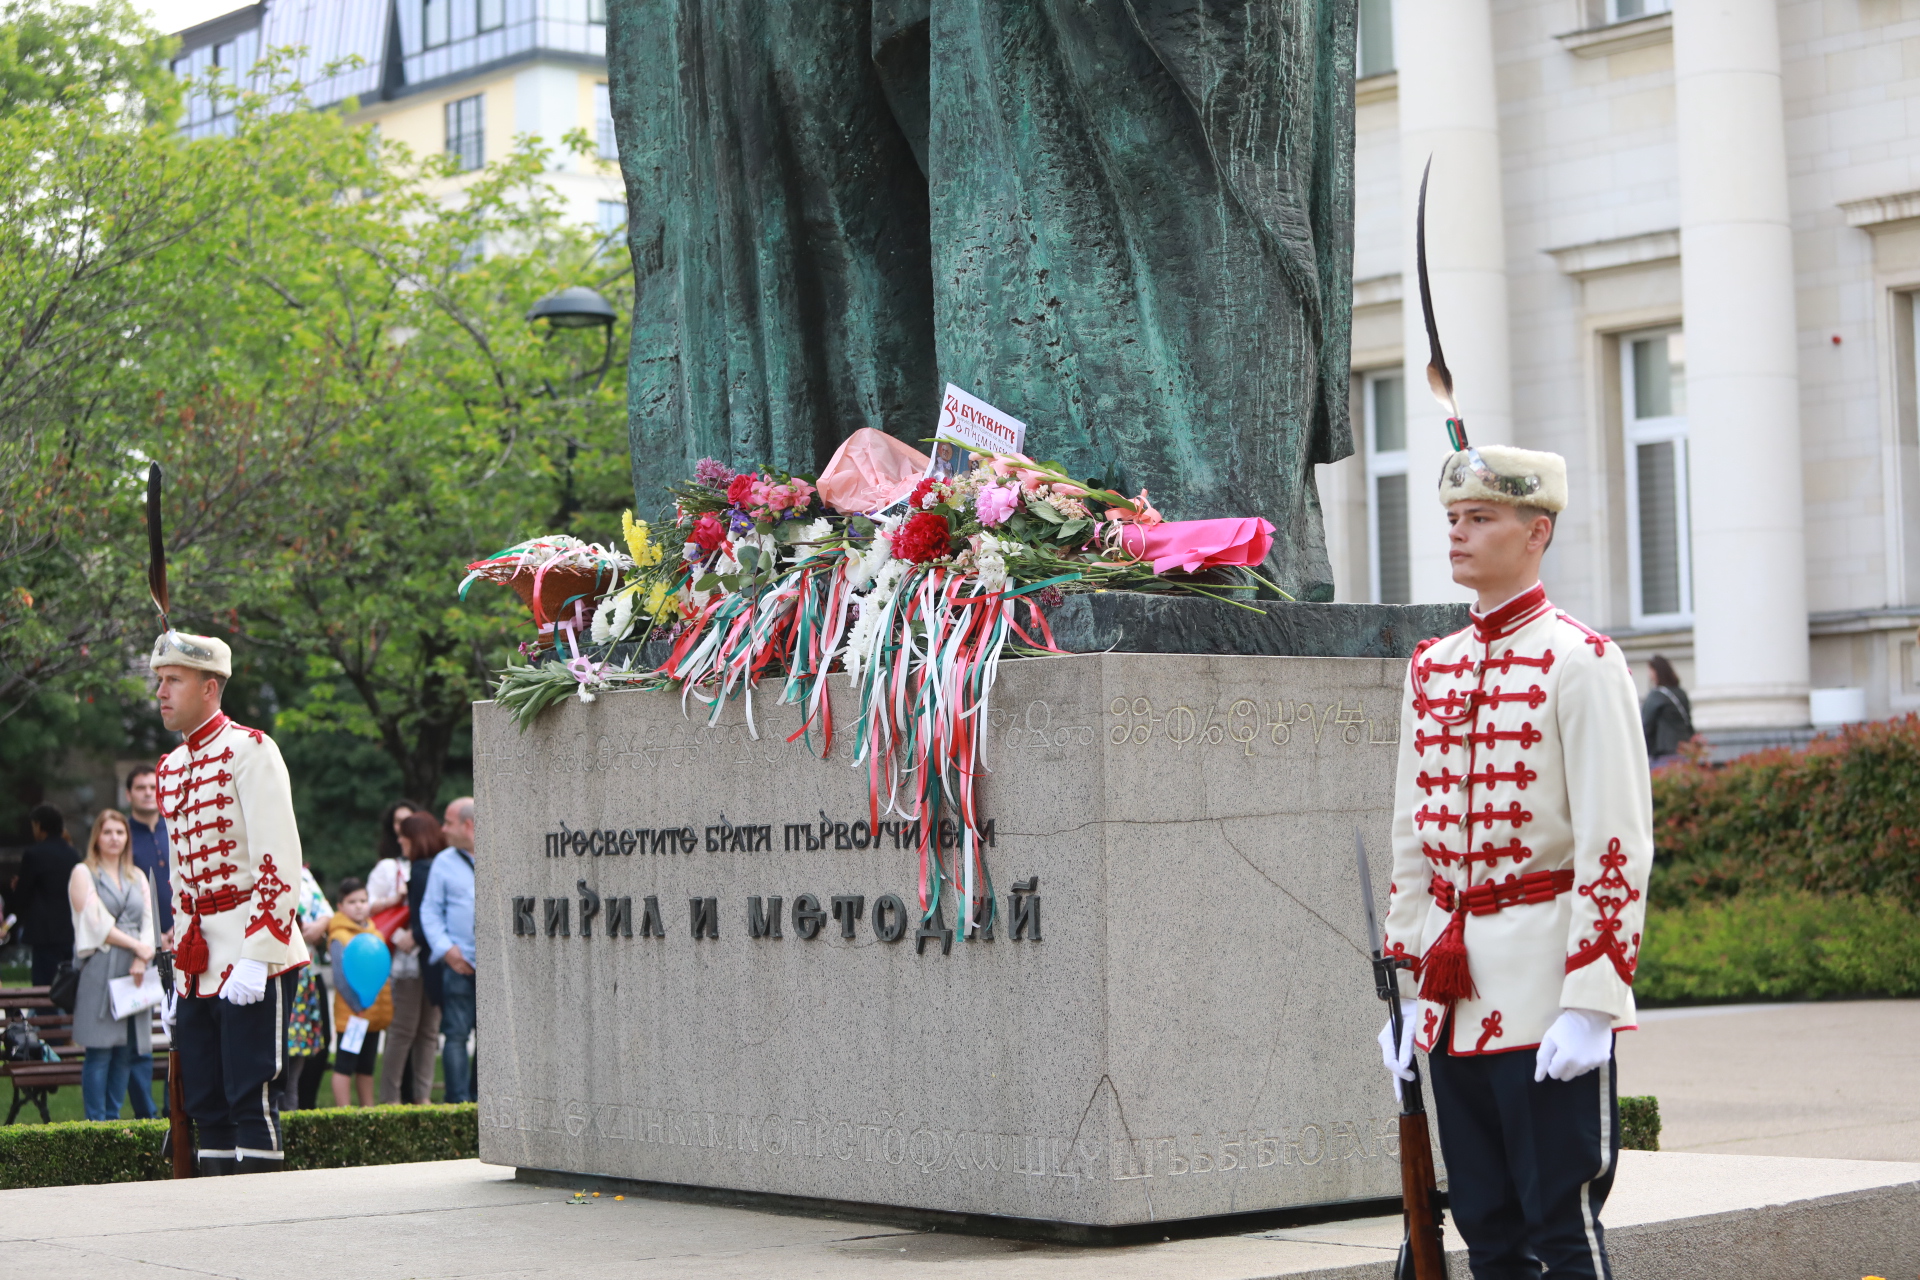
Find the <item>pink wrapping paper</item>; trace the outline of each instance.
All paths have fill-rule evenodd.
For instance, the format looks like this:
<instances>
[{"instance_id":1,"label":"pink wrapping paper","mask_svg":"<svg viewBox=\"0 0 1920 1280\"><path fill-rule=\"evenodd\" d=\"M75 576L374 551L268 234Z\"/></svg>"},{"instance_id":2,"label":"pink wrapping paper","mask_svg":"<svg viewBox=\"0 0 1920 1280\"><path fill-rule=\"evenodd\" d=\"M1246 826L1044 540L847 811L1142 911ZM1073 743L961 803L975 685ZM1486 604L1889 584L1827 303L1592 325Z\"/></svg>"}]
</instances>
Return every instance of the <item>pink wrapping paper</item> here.
<instances>
[{"instance_id":1,"label":"pink wrapping paper","mask_svg":"<svg viewBox=\"0 0 1920 1280\"><path fill-rule=\"evenodd\" d=\"M1121 544L1128 553L1150 562L1156 574L1176 568L1188 572L1215 567L1256 566L1263 561L1271 548L1274 525L1261 517L1163 522L1145 527L1135 524L1124 525Z\"/></svg>"},{"instance_id":2,"label":"pink wrapping paper","mask_svg":"<svg viewBox=\"0 0 1920 1280\"><path fill-rule=\"evenodd\" d=\"M852 433L837 449L815 484L820 498L828 507L847 515L871 512L911 493L931 459L910 446L878 430L863 427Z\"/></svg>"}]
</instances>

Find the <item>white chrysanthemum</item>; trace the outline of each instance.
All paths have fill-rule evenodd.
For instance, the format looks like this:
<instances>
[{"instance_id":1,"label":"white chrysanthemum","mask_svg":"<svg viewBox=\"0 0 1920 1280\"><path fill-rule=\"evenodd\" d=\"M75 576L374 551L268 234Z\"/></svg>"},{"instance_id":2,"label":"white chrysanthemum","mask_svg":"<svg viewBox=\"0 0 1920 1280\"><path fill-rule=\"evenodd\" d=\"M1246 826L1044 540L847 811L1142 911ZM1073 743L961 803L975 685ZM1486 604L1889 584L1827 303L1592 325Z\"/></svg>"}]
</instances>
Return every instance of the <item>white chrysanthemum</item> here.
<instances>
[{"instance_id":1,"label":"white chrysanthemum","mask_svg":"<svg viewBox=\"0 0 1920 1280\"><path fill-rule=\"evenodd\" d=\"M610 640L614 634L612 620L616 601L610 596L601 600L595 608L590 629L590 636L593 643L604 644Z\"/></svg>"},{"instance_id":2,"label":"white chrysanthemum","mask_svg":"<svg viewBox=\"0 0 1920 1280\"><path fill-rule=\"evenodd\" d=\"M891 562L892 556L888 536L899 522L896 517L882 523L880 531L872 540L864 552L850 562L848 569L848 584L854 590L859 590L875 579L884 566Z\"/></svg>"},{"instance_id":3,"label":"white chrysanthemum","mask_svg":"<svg viewBox=\"0 0 1920 1280\"><path fill-rule=\"evenodd\" d=\"M857 684L863 670L871 661L875 653L884 643L885 637L881 630L893 599L908 568L904 562L889 559L876 578L872 590L860 600L860 614L849 631L841 654L851 681Z\"/></svg>"}]
</instances>

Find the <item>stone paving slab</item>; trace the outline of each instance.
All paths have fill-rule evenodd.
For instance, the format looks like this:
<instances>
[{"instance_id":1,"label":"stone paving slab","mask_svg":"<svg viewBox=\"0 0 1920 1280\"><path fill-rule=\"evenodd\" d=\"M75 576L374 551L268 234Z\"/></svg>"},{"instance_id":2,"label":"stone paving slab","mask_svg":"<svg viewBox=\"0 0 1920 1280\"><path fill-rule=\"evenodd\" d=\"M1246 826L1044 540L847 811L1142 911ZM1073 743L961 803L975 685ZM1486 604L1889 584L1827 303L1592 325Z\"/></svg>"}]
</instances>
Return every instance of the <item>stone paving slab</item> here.
<instances>
[{"instance_id":1,"label":"stone paving slab","mask_svg":"<svg viewBox=\"0 0 1920 1280\"><path fill-rule=\"evenodd\" d=\"M1653 1094L1659 1098L1664 1126L1662 1150L1863 1160L1920 1161L1920 1023L1920 999L1758 1005L1733 1005L1642 1011L1640 1029L1619 1037L1620 1090L1625 1094Z\"/></svg>"},{"instance_id":2,"label":"stone paving slab","mask_svg":"<svg viewBox=\"0 0 1920 1280\"><path fill-rule=\"evenodd\" d=\"M965 1275L983 1280L1266 1280L1386 1280L1400 1231L1397 1218L1370 1218L1282 1230L1104 1249L908 1231L853 1221L779 1215L745 1209L631 1198L572 1205L566 1192L514 1182L509 1171L468 1160L183 1183L145 1183L0 1192L0 1274L47 1280L156 1280L198 1276L279 1280L290 1274L504 1280L843 1278ZM1920 1164L1626 1152L1607 1214L1619 1280L1893 1276L1920 1271ZM1466 1275L1457 1238L1449 1236L1455 1276Z\"/></svg>"}]
</instances>

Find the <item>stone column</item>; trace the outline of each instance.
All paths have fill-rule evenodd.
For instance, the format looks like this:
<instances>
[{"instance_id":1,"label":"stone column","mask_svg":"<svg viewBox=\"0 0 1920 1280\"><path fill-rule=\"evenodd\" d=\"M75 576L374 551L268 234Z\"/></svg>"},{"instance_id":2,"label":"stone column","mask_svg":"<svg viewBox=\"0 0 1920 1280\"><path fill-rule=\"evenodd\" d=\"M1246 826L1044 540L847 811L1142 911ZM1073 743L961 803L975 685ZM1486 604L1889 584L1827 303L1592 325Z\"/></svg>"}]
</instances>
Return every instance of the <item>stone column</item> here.
<instances>
[{"instance_id":1,"label":"stone column","mask_svg":"<svg viewBox=\"0 0 1920 1280\"><path fill-rule=\"evenodd\" d=\"M1774 0L1689 0L1674 6L1674 49L1688 396L1691 543L1695 628L1694 724L1701 730L1796 726L1808 724L1809 655L1793 255L1789 217L1778 29Z\"/></svg>"},{"instance_id":2,"label":"stone column","mask_svg":"<svg viewBox=\"0 0 1920 1280\"><path fill-rule=\"evenodd\" d=\"M1395 6L1403 216L1403 323L1407 418L1410 578L1414 603L1471 600L1473 595L1451 581L1444 513L1435 498L1440 467L1448 451L1443 413L1426 389L1428 350L1415 267L1415 220L1422 169L1434 159L1427 206L1428 266L1441 338L1470 438L1476 443L1513 443L1508 306L1498 110L1489 0L1403 0Z\"/></svg>"}]
</instances>

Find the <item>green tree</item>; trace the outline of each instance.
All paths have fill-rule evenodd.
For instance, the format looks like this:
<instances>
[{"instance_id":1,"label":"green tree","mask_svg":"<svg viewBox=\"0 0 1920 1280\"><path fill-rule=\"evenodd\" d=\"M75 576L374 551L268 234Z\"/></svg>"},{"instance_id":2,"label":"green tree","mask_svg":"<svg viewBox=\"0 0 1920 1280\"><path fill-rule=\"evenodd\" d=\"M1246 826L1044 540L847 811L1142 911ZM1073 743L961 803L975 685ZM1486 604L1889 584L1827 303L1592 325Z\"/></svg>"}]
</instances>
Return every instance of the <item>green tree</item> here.
<instances>
[{"instance_id":1,"label":"green tree","mask_svg":"<svg viewBox=\"0 0 1920 1280\"><path fill-rule=\"evenodd\" d=\"M600 334L544 334L524 318L532 301L567 284L596 283L625 311L625 257L567 219L542 179L546 155L530 144L479 175L458 175L444 156L417 157L334 114L291 109L298 91L283 84L270 93L236 90L233 136L188 142L131 110L88 99L33 104L0 118L0 322L33 338L0 355L0 414L17 407L27 428L0 441L0 495L10 527L0 551L0 719L48 689L119 689L153 626L144 597L140 473L149 458L165 465L175 625L230 634L258 697L247 711L284 738L377 745L404 791L430 803L440 796L450 758L458 771L470 702L529 630L523 609L499 588L477 588L464 606L451 594L464 562L555 527L610 537L629 498L621 368L601 381L580 376L602 357Z\"/></svg>"}]
</instances>

